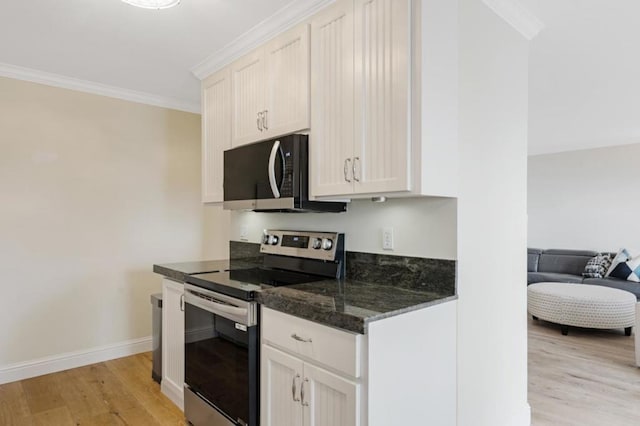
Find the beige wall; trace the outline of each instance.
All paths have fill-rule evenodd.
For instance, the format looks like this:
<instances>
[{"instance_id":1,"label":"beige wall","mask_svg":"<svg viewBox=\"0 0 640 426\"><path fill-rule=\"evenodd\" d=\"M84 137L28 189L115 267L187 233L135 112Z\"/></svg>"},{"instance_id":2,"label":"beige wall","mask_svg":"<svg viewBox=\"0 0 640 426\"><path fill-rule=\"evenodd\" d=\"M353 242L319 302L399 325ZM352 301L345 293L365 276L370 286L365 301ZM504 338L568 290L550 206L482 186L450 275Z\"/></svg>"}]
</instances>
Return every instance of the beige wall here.
<instances>
[{"instance_id":1,"label":"beige wall","mask_svg":"<svg viewBox=\"0 0 640 426\"><path fill-rule=\"evenodd\" d=\"M225 257L227 249L226 224L221 227L218 209L203 206L200 201L200 116L171 110L4 78L0 78L0 270L2 277L0 320L0 371L8 365L75 351L84 351L150 335L150 294L160 291L160 277L152 273L152 263Z\"/></svg>"}]
</instances>

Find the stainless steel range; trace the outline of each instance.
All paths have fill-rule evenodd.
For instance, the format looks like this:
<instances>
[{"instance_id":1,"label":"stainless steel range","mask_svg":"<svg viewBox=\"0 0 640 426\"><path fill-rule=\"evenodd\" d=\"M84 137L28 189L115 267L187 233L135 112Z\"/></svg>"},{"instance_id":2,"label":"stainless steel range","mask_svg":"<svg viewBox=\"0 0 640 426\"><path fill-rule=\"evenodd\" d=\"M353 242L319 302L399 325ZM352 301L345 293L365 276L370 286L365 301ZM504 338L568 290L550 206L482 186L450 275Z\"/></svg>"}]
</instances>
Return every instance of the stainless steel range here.
<instances>
[{"instance_id":1,"label":"stainless steel range","mask_svg":"<svg viewBox=\"0 0 640 426\"><path fill-rule=\"evenodd\" d=\"M185 415L190 424L197 426L259 425L259 347L259 313L256 296L262 289L277 286L306 283L344 276L344 235L337 233L271 230L265 231L260 250L263 255L263 264L253 267L237 267L232 264L229 271L188 276L185 286L185 388L184 400Z\"/></svg>"}]
</instances>

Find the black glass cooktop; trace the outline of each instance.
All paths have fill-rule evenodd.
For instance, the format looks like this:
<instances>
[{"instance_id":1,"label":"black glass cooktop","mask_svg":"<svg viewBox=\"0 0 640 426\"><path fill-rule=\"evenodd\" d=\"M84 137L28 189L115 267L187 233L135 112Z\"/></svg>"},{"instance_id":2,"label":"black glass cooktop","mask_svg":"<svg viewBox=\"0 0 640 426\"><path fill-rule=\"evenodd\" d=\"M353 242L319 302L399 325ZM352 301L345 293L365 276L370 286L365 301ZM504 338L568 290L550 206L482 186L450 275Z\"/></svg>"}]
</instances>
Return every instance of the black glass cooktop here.
<instances>
[{"instance_id":1,"label":"black glass cooktop","mask_svg":"<svg viewBox=\"0 0 640 426\"><path fill-rule=\"evenodd\" d=\"M256 292L263 290L261 289L281 286L306 283L324 280L327 277L317 275L285 270L262 267L235 270L191 275L187 277L186 282L204 288L244 300L254 300Z\"/></svg>"}]
</instances>

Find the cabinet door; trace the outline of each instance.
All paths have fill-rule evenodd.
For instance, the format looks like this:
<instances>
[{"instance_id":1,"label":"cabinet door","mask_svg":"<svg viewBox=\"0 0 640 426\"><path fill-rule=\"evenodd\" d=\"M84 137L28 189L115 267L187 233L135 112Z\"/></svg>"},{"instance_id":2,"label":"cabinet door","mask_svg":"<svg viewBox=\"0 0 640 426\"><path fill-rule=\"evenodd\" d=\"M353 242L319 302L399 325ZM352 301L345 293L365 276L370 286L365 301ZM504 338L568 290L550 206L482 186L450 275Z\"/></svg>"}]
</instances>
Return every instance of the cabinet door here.
<instances>
[{"instance_id":1,"label":"cabinet door","mask_svg":"<svg viewBox=\"0 0 640 426\"><path fill-rule=\"evenodd\" d=\"M302 422L302 406L300 401L303 367L303 362L268 345L262 345L261 362L261 426L300 426Z\"/></svg>"},{"instance_id":2,"label":"cabinet door","mask_svg":"<svg viewBox=\"0 0 640 426\"><path fill-rule=\"evenodd\" d=\"M228 68L205 79L202 84L202 202L223 202L223 151L231 147L231 87Z\"/></svg>"},{"instance_id":3,"label":"cabinet door","mask_svg":"<svg viewBox=\"0 0 640 426\"><path fill-rule=\"evenodd\" d=\"M312 71L312 97L313 101L310 143L310 192L313 197L324 196L349 195L353 189L354 96L354 51L353 28L353 0L339 0L316 15L311 21L312 29L311 65Z\"/></svg>"},{"instance_id":4,"label":"cabinet door","mask_svg":"<svg viewBox=\"0 0 640 426\"><path fill-rule=\"evenodd\" d=\"M178 406L182 409L183 405L184 369L184 325L183 296L184 288L183 284L167 279L163 279L162 351L162 374L161 389L164 394Z\"/></svg>"},{"instance_id":5,"label":"cabinet door","mask_svg":"<svg viewBox=\"0 0 640 426\"><path fill-rule=\"evenodd\" d=\"M264 48L258 48L253 52L243 57L231 65L232 95L232 146L234 147L264 139L263 113L266 109L264 99L267 81L265 77Z\"/></svg>"},{"instance_id":6,"label":"cabinet door","mask_svg":"<svg viewBox=\"0 0 640 426\"><path fill-rule=\"evenodd\" d=\"M267 68L266 100L267 100L264 123L266 136L273 137L309 128L310 85L309 80L309 27L306 23L296 27L277 37L265 46L265 61Z\"/></svg>"},{"instance_id":7,"label":"cabinet door","mask_svg":"<svg viewBox=\"0 0 640 426\"><path fill-rule=\"evenodd\" d=\"M360 422L360 385L340 377L325 370L306 363L304 369L303 394L302 402L304 407L304 426L358 426Z\"/></svg>"},{"instance_id":8,"label":"cabinet door","mask_svg":"<svg viewBox=\"0 0 640 426\"><path fill-rule=\"evenodd\" d=\"M355 0L355 54L356 84L355 95L356 127L354 156L355 170L355 193L364 193L406 191L410 190L409 158L410 154L410 89L411 39L410 0Z\"/></svg>"}]
</instances>

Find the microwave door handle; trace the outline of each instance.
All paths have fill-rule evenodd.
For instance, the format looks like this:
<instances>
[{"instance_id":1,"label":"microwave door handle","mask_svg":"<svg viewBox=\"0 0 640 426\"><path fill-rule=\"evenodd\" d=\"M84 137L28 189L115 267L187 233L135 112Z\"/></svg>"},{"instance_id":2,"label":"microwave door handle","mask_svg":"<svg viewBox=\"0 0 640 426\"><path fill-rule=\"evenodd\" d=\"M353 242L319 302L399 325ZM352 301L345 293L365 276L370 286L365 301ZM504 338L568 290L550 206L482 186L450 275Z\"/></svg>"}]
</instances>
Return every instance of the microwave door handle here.
<instances>
[{"instance_id":1,"label":"microwave door handle","mask_svg":"<svg viewBox=\"0 0 640 426\"><path fill-rule=\"evenodd\" d=\"M274 142L272 147L269 159L268 169L268 173L270 185L274 198L280 198L280 192L276 180L275 171L275 167L276 157L280 148L280 141L278 140Z\"/></svg>"}]
</instances>

